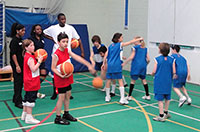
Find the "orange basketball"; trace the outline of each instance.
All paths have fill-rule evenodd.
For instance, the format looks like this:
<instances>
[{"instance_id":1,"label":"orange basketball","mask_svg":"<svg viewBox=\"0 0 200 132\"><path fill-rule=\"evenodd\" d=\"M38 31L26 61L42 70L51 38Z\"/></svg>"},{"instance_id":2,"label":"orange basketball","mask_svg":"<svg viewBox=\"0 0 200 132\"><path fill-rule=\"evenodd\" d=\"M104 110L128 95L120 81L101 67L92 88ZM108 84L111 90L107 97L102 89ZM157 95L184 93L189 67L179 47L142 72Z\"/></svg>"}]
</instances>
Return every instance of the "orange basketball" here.
<instances>
[{"instance_id":1,"label":"orange basketball","mask_svg":"<svg viewBox=\"0 0 200 132\"><path fill-rule=\"evenodd\" d=\"M71 48L74 49L78 47L79 45L79 41L76 39L72 38L71 43Z\"/></svg>"},{"instance_id":2,"label":"orange basketball","mask_svg":"<svg viewBox=\"0 0 200 132\"><path fill-rule=\"evenodd\" d=\"M68 75L72 73L73 73L74 69L73 64L72 64L69 62L66 61L62 63L60 67L61 74L64 75Z\"/></svg>"},{"instance_id":3,"label":"orange basketball","mask_svg":"<svg viewBox=\"0 0 200 132\"><path fill-rule=\"evenodd\" d=\"M99 77L95 77L92 82L93 86L93 87L98 88L102 88L103 86L103 80Z\"/></svg>"},{"instance_id":4,"label":"orange basketball","mask_svg":"<svg viewBox=\"0 0 200 132\"><path fill-rule=\"evenodd\" d=\"M47 59L48 55L46 51L43 49L39 49L35 51L34 55L36 59L37 59L40 54L43 58L43 62Z\"/></svg>"}]
</instances>

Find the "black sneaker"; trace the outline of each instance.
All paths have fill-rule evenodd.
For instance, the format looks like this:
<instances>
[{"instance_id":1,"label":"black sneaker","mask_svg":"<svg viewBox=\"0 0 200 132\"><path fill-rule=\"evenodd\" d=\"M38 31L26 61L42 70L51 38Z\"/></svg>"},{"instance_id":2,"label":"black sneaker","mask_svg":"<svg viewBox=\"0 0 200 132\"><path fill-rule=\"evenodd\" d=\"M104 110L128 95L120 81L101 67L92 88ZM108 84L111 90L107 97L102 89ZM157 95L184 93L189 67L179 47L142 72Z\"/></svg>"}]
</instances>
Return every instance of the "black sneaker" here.
<instances>
[{"instance_id":1,"label":"black sneaker","mask_svg":"<svg viewBox=\"0 0 200 132\"><path fill-rule=\"evenodd\" d=\"M110 95L111 97L115 96L115 93L110 93Z\"/></svg>"},{"instance_id":2,"label":"black sneaker","mask_svg":"<svg viewBox=\"0 0 200 132\"><path fill-rule=\"evenodd\" d=\"M76 122L78 120L72 116L73 115L67 114L63 114L63 118L62 116L63 119Z\"/></svg>"},{"instance_id":3,"label":"black sneaker","mask_svg":"<svg viewBox=\"0 0 200 132\"><path fill-rule=\"evenodd\" d=\"M55 124L68 125L70 124L70 122L66 120L64 120L61 118L55 118L54 122Z\"/></svg>"},{"instance_id":4,"label":"black sneaker","mask_svg":"<svg viewBox=\"0 0 200 132\"><path fill-rule=\"evenodd\" d=\"M70 96L70 99L74 99L74 97L72 96Z\"/></svg>"}]
</instances>

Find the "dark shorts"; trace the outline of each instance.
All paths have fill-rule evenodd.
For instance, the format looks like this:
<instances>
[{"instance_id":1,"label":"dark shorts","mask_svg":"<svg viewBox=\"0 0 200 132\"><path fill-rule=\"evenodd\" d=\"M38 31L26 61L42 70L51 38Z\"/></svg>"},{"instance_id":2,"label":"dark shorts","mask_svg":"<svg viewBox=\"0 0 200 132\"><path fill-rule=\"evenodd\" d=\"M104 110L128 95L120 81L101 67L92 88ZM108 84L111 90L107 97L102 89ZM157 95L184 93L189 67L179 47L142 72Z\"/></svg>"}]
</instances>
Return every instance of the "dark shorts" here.
<instances>
[{"instance_id":1,"label":"dark shorts","mask_svg":"<svg viewBox=\"0 0 200 132\"><path fill-rule=\"evenodd\" d=\"M41 69L45 69L46 71L45 62L42 62L39 67L40 71Z\"/></svg>"},{"instance_id":2,"label":"dark shorts","mask_svg":"<svg viewBox=\"0 0 200 132\"><path fill-rule=\"evenodd\" d=\"M138 78L142 79L143 80L147 77L144 75L131 75L131 79L134 80L138 80Z\"/></svg>"},{"instance_id":3,"label":"dark shorts","mask_svg":"<svg viewBox=\"0 0 200 132\"><path fill-rule=\"evenodd\" d=\"M166 100L170 100L171 98L171 94L155 94L154 99L158 100L159 101L163 101L165 99Z\"/></svg>"},{"instance_id":4,"label":"dark shorts","mask_svg":"<svg viewBox=\"0 0 200 132\"><path fill-rule=\"evenodd\" d=\"M101 67L103 63L104 62L100 63L97 63L96 61L95 66L95 70L100 71L101 71Z\"/></svg>"},{"instance_id":5,"label":"dark shorts","mask_svg":"<svg viewBox=\"0 0 200 132\"><path fill-rule=\"evenodd\" d=\"M37 97L37 95L38 91L26 91L26 93L25 93L23 102L25 103L26 102L32 103L36 101Z\"/></svg>"},{"instance_id":6,"label":"dark shorts","mask_svg":"<svg viewBox=\"0 0 200 132\"><path fill-rule=\"evenodd\" d=\"M66 92L71 90L72 88L70 84L69 86L60 88L56 88L58 89L58 94L61 94L66 93Z\"/></svg>"},{"instance_id":7,"label":"dark shorts","mask_svg":"<svg viewBox=\"0 0 200 132\"><path fill-rule=\"evenodd\" d=\"M106 73L106 79L122 79L122 73L121 72L119 73Z\"/></svg>"}]
</instances>

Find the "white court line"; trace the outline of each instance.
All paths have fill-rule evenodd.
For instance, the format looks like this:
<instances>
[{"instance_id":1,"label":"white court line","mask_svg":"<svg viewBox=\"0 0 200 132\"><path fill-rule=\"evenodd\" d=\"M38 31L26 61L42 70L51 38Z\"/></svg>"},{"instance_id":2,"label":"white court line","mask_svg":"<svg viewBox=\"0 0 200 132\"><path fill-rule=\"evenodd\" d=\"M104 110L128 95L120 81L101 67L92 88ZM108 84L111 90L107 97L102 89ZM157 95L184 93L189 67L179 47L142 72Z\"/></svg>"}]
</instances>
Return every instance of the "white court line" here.
<instances>
[{"instance_id":1,"label":"white court line","mask_svg":"<svg viewBox=\"0 0 200 132\"><path fill-rule=\"evenodd\" d=\"M93 117L97 117L98 116L110 114L124 111L133 110L133 108L138 109L136 108L140 108L138 105L137 107L128 108L117 110L106 112L95 114L84 116L76 118L79 119L83 119ZM36 125L28 125L30 126L20 127L9 129L1 130L0 132L4 132L17 130L22 129L30 128ZM54 122L48 122L46 123L40 124L37 126L44 126L45 125L54 124ZM154 103L152 104L148 104L141 106L144 107L150 106L156 104Z\"/></svg>"},{"instance_id":2,"label":"white court line","mask_svg":"<svg viewBox=\"0 0 200 132\"><path fill-rule=\"evenodd\" d=\"M9 87L14 85L12 84L8 84L10 85L1 85L0 87ZM13 91L13 87L12 89L0 90L0 92L9 91ZM77 80L82 80L83 79L84 80L89 78L87 77L88 78L84 77L84 78L73 79L76 81ZM45 83L45 84L50 82L53 83L52 81L47 81L49 82L42 82L42 84ZM44 85L46 86L42 86L40 87L50 86L52 85Z\"/></svg>"},{"instance_id":3,"label":"white court line","mask_svg":"<svg viewBox=\"0 0 200 132\"><path fill-rule=\"evenodd\" d=\"M140 93L144 93L146 92L135 88L134 89L133 91L142 92ZM191 106L195 107L200 109L200 106L196 106L198 105L191 104ZM179 101L174 99L171 99L171 101L178 102L179 104ZM83 81L83 83L86 83L91 82L93 81ZM149 92L150 95L154 96L154 93L151 93ZM128 89L130 88L125 88ZM117 85L118 87L118 84Z\"/></svg>"},{"instance_id":4,"label":"white court line","mask_svg":"<svg viewBox=\"0 0 200 132\"><path fill-rule=\"evenodd\" d=\"M0 90L0 92L11 91L13 91L13 89L7 89L3 90ZM41 86L41 88L46 87L53 86L51 85L44 85L46 86ZM23 89L24 89L24 88L23 87Z\"/></svg>"},{"instance_id":5,"label":"white court line","mask_svg":"<svg viewBox=\"0 0 200 132\"><path fill-rule=\"evenodd\" d=\"M168 111L170 112L177 115L190 119L197 121L200 121L200 119L199 119L189 116L182 114L169 110ZM94 88L93 87L93 86L86 84L85 84L81 82L76 82L79 83L83 85L87 85L86 86ZM148 104L142 101L140 101L136 100L139 102L144 104ZM156 106L150 106L156 108L158 109L158 107ZM115 95L119 96L121 95L117 94ZM151 95L153 94L151 93L150 93ZM140 91L139 89L138 91ZM143 92L143 91L142 90L142 92Z\"/></svg>"}]
</instances>

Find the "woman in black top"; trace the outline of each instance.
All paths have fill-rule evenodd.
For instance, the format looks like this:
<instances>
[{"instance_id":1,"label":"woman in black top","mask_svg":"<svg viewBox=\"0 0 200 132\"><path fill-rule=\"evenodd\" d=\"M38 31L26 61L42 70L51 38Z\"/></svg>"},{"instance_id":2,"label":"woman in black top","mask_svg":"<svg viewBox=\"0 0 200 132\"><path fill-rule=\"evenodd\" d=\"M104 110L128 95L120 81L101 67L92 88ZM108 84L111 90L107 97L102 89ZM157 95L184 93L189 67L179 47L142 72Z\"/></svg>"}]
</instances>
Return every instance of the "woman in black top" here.
<instances>
[{"instance_id":1,"label":"woman in black top","mask_svg":"<svg viewBox=\"0 0 200 132\"><path fill-rule=\"evenodd\" d=\"M42 28L40 24L37 24L33 26L31 32L31 34L29 35L31 35L29 39L30 39L34 42L35 50L35 51L39 49L44 49L44 46L45 42L44 44L43 33ZM47 71L45 66L45 62L42 62L39 68L40 70L40 82L42 83L45 79L47 75ZM37 96L39 98L44 98L45 96L45 94L38 93Z\"/></svg>"},{"instance_id":2,"label":"woman in black top","mask_svg":"<svg viewBox=\"0 0 200 132\"><path fill-rule=\"evenodd\" d=\"M24 26L20 24L14 23L11 28L11 35L12 39L10 43L10 63L13 71L14 83L14 89L13 102L14 102L16 107L21 108L23 108L22 103L22 95L23 79L23 63L22 50L23 52L22 45L22 37L24 36L25 32L25 28Z\"/></svg>"}]
</instances>

